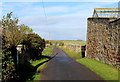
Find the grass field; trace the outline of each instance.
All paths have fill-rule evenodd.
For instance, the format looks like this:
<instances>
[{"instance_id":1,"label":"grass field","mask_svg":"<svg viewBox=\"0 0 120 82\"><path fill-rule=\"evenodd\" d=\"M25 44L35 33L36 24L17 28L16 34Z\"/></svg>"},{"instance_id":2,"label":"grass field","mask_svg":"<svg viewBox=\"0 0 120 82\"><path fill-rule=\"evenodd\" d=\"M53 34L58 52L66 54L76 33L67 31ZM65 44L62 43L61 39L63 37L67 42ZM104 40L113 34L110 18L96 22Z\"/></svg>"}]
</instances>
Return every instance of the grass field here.
<instances>
[{"instance_id":1,"label":"grass field","mask_svg":"<svg viewBox=\"0 0 120 82\"><path fill-rule=\"evenodd\" d=\"M51 40L52 43L59 42L57 41L64 42L66 44L71 44L82 45L86 45L86 41L82 41L70 40Z\"/></svg>"},{"instance_id":2,"label":"grass field","mask_svg":"<svg viewBox=\"0 0 120 82\"><path fill-rule=\"evenodd\" d=\"M51 55L53 50L53 46L48 46L50 47L45 48L43 52L42 51L42 55L45 55L50 56ZM31 65L35 67L35 66L43 62L49 60L47 58L43 59L34 61L30 61L30 63L33 64ZM33 77L34 79L32 80L40 80L40 78L41 74L36 72ZM41 65L37 68L37 71L39 71L43 69L45 67L46 63L45 63Z\"/></svg>"},{"instance_id":3,"label":"grass field","mask_svg":"<svg viewBox=\"0 0 120 82\"><path fill-rule=\"evenodd\" d=\"M77 53L71 50L63 48L64 47L58 47L60 48L65 52L69 55L67 56L69 56L74 59L78 62L84 65L90 69L95 72L99 75L106 80L118 80L118 70L112 66L108 65L96 60L85 58L81 58L81 53Z\"/></svg>"},{"instance_id":4,"label":"grass field","mask_svg":"<svg viewBox=\"0 0 120 82\"><path fill-rule=\"evenodd\" d=\"M30 61L30 62L34 67L39 64L49 59L40 59L42 60ZM40 76L41 74L36 72L33 76L34 79L32 80L40 80ZM45 62L44 64L40 65L37 69L36 71L39 71L43 69L46 64Z\"/></svg>"}]
</instances>

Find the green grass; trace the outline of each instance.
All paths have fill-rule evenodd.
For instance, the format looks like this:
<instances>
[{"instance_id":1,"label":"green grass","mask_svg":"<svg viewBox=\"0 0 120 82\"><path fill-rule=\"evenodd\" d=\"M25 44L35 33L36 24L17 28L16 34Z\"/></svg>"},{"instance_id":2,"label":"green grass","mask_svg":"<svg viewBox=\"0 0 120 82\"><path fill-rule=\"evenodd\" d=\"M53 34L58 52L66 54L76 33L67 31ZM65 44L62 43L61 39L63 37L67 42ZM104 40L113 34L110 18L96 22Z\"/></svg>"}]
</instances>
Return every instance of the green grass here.
<instances>
[{"instance_id":1,"label":"green grass","mask_svg":"<svg viewBox=\"0 0 120 82\"><path fill-rule=\"evenodd\" d=\"M61 42L67 43L79 45L86 45L86 41L78 41L68 40L64 40Z\"/></svg>"},{"instance_id":2,"label":"green grass","mask_svg":"<svg viewBox=\"0 0 120 82\"><path fill-rule=\"evenodd\" d=\"M41 65L35 70L37 71L34 72L32 72L28 74L33 74L32 79L33 77L32 81L30 77L27 82L31 82L35 80L40 80L40 73L38 73L36 72L43 69L46 63L45 63ZM41 59L39 60L33 61L31 60L29 61L32 67L33 68L39 64L49 59Z\"/></svg>"},{"instance_id":3,"label":"green grass","mask_svg":"<svg viewBox=\"0 0 120 82\"><path fill-rule=\"evenodd\" d=\"M42 55L44 55L51 56L51 55L53 51L53 46L49 46L47 49L46 47L42 53Z\"/></svg>"},{"instance_id":4,"label":"green grass","mask_svg":"<svg viewBox=\"0 0 120 82\"><path fill-rule=\"evenodd\" d=\"M49 59L46 58L44 59L33 61L32 60L30 61L31 65L35 67L37 65ZM44 64L43 64L37 68L37 71L42 70L44 66Z\"/></svg>"},{"instance_id":5,"label":"green grass","mask_svg":"<svg viewBox=\"0 0 120 82\"><path fill-rule=\"evenodd\" d=\"M48 46L50 47L45 48L43 52L42 51L42 55L52 56L51 55L53 51L53 46ZM40 63L44 62L45 61L49 59L40 59L42 60L30 61L30 62L34 67ZM41 74L39 73L35 73L34 77L33 75L34 79L32 80L40 80L40 78ZM37 71L39 71L43 69L44 69L45 65L47 64L45 63L41 65L37 68Z\"/></svg>"},{"instance_id":6,"label":"green grass","mask_svg":"<svg viewBox=\"0 0 120 82\"><path fill-rule=\"evenodd\" d=\"M86 41L82 41L70 40L51 40L52 43L54 43L58 41L70 44L82 45L86 45Z\"/></svg>"},{"instance_id":7,"label":"green grass","mask_svg":"<svg viewBox=\"0 0 120 82\"><path fill-rule=\"evenodd\" d=\"M37 65L49 59L40 59L42 60L30 61L31 65L35 67ZM36 72L33 76L35 78L32 80L40 80L40 76L41 74ZM40 65L37 69L36 71L42 70L46 64L45 62L44 64Z\"/></svg>"},{"instance_id":8,"label":"green grass","mask_svg":"<svg viewBox=\"0 0 120 82\"><path fill-rule=\"evenodd\" d=\"M106 80L118 80L118 70L112 66L108 65L96 60L85 58L83 58L76 61L84 65L89 68L93 71L95 72Z\"/></svg>"},{"instance_id":9,"label":"green grass","mask_svg":"<svg viewBox=\"0 0 120 82\"><path fill-rule=\"evenodd\" d=\"M106 80L118 80L118 70L112 66L105 64L99 61L87 58L83 58L81 57L81 53L77 53L74 51L68 49L64 49L66 48L60 46L59 48L60 48L65 52L69 55L67 56L69 56L74 59L78 62L84 65L90 69L95 72L99 75Z\"/></svg>"},{"instance_id":10,"label":"green grass","mask_svg":"<svg viewBox=\"0 0 120 82\"><path fill-rule=\"evenodd\" d=\"M76 52L67 48L62 47L64 46L59 46L59 48L60 48L67 54L69 54L67 55L74 59L78 59L82 58L81 52Z\"/></svg>"}]
</instances>

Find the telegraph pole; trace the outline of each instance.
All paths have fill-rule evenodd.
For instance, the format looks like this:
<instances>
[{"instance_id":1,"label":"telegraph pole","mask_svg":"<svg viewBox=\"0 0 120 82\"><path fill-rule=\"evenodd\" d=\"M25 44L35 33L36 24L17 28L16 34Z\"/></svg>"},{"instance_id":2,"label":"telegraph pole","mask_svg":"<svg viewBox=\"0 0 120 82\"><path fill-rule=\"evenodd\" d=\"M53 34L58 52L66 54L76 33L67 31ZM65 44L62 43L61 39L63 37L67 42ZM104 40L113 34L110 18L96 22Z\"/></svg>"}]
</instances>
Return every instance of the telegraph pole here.
<instances>
[{"instance_id":1,"label":"telegraph pole","mask_svg":"<svg viewBox=\"0 0 120 82\"><path fill-rule=\"evenodd\" d=\"M49 31L49 42L51 38L51 33Z\"/></svg>"}]
</instances>

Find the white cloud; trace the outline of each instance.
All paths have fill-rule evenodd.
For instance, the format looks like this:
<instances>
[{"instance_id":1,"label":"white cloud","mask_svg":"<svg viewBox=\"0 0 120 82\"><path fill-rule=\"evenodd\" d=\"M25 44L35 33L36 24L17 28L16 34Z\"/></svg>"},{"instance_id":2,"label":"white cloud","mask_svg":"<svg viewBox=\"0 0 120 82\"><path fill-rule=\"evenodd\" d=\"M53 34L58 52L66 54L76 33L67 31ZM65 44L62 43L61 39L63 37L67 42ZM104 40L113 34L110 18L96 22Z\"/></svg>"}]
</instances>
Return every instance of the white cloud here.
<instances>
[{"instance_id":1,"label":"white cloud","mask_svg":"<svg viewBox=\"0 0 120 82\"><path fill-rule=\"evenodd\" d=\"M2 18L2 3L0 1L0 18Z\"/></svg>"},{"instance_id":2,"label":"white cloud","mask_svg":"<svg viewBox=\"0 0 120 82\"><path fill-rule=\"evenodd\" d=\"M70 8L61 6L57 6L55 7L51 7L45 8L46 12L49 13L55 13L58 12L56 13L61 12L68 12L68 9Z\"/></svg>"},{"instance_id":3,"label":"white cloud","mask_svg":"<svg viewBox=\"0 0 120 82\"><path fill-rule=\"evenodd\" d=\"M80 16L79 14L83 14L84 16L89 13L91 13L92 13L94 8L97 7L104 6L102 5L113 4L111 2L109 3L91 3L93 4L90 3L82 4L70 7L63 5L65 6L57 6L45 7L46 15L54 14L57 13L57 14L60 13L68 13L72 11L78 11L74 14ZM7 4L3 4L3 7L7 14L8 10L9 12L13 11L14 13L18 15L27 16L27 15L30 16L34 15L35 16L40 16L38 15L44 16L44 10L42 5L40 2L40 5L34 6L32 6L32 3L24 3L20 2L22 3L10 3L6 5ZM21 7L21 9L17 10L15 10L13 9L17 7L17 8ZM87 14L86 12L87 10ZM92 14L88 14L90 15Z\"/></svg>"},{"instance_id":4,"label":"white cloud","mask_svg":"<svg viewBox=\"0 0 120 82\"><path fill-rule=\"evenodd\" d=\"M40 30L35 30L36 34L37 33L42 37L46 39L52 39L56 40L54 39L58 40L56 39L63 40L75 40L79 39L86 40L86 37L84 37L86 33L85 30L78 28L58 28L52 27L52 30L51 27L40 27L42 28L38 27L34 27L37 29L38 29Z\"/></svg>"},{"instance_id":5,"label":"white cloud","mask_svg":"<svg viewBox=\"0 0 120 82\"><path fill-rule=\"evenodd\" d=\"M54 17L52 16L51 18L50 16L48 21L51 21L47 23L49 24L45 24L45 22L44 22L45 20L43 22L44 17L39 17L33 18L35 17L31 18L33 17L29 18L24 19L26 20L21 19L24 24L25 21L29 21L27 22L25 23L32 27L34 31L42 36L43 38L48 39L49 39L48 35L50 31L51 35L51 39L79 39L86 40L86 26L85 28L86 20L84 18L82 19L78 17L71 17L67 16L69 17L64 16L58 17L60 16L54 16ZM33 21L30 21L31 20ZM34 21L36 22L33 22Z\"/></svg>"},{"instance_id":6,"label":"white cloud","mask_svg":"<svg viewBox=\"0 0 120 82\"><path fill-rule=\"evenodd\" d=\"M32 3L25 3L19 2L21 3L15 2L7 2L3 3L3 9L4 13L12 12L19 16L30 16L35 15L33 16L39 15L43 15L43 8L41 6L37 7L32 6Z\"/></svg>"},{"instance_id":7,"label":"white cloud","mask_svg":"<svg viewBox=\"0 0 120 82\"><path fill-rule=\"evenodd\" d=\"M45 2L118 2L120 0L43 0ZM42 0L4 0L3 2L42 2Z\"/></svg>"},{"instance_id":8,"label":"white cloud","mask_svg":"<svg viewBox=\"0 0 120 82\"><path fill-rule=\"evenodd\" d=\"M91 16L92 16L93 10L94 8L99 7L105 7L105 5L109 5L114 3L109 2L111 3L86 3L70 7L70 6L63 5L61 6L53 6L55 5L45 7L46 12L47 16L47 19L45 16L43 11L44 11L41 5L32 6L32 4L26 3L22 3L25 5L21 5L21 3L17 5L10 5L5 9L9 10L9 8L15 9L14 8L15 6L19 6L19 7L23 6L23 8L16 11L15 10L15 14L20 15L20 21L20 24L24 24L30 26L35 32L39 34L46 39L50 38L48 37L49 31L51 34L51 38L54 39L80 39L85 40L86 38L87 21L86 19ZM61 14L58 14L59 13Z\"/></svg>"},{"instance_id":9,"label":"white cloud","mask_svg":"<svg viewBox=\"0 0 120 82\"><path fill-rule=\"evenodd\" d=\"M47 20L44 16L35 16L31 17L33 16L27 17L25 19L25 17L21 19L23 23L25 23L31 26L35 31L36 32L40 34L40 35L46 39L50 38L48 37L49 31L51 34L51 38L54 39L79 39L86 40L86 36L87 22L87 18L91 16L92 16L93 10L96 7L101 7L107 4L112 4L110 3L94 3L90 4L88 3L84 5L77 5L73 7L60 6L58 7L54 6L46 8L46 13L49 15L49 13L65 12L74 11L74 10L77 11L72 13L62 14L57 16L47 16ZM37 11L36 12L37 14Z\"/></svg>"},{"instance_id":10,"label":"white cloud","mask_svg":"<svg viewBox=\"0 0 120 82\"><path fill-rule=\"evenodd\" d=\"M55 25L61 25L59 26L63 25L67 25L65 26L70 25L79 25L83 24L81 25L86 24L83 22L86 22L86 19L91 16L92 16L93 10L95 7L101 7L101 5L107 4L109 3L95 3L89 4L89 3L85 5L79 5L78 7L78 5L71 8L72 7L67 7L63 6L59 7L61 6L57 7L59 6L55 7L57 6L47 7L46 10L47 18L45 18L45 16L43 12L42 13L42 9L40 13L39 9L40 9L39 7L35 8L36 7L32 8L24 8L23 10L19 11L19 14L24 14L35 15L33 16L23 17L21 20L27 24L30 25L38 25L42 24ZM73 11L76 10L77 12L70 13L58 15L59 16L49 16L50 13L54 14L55 13L62 13L62 11L65 12L63 11L68 12ZM36 16L36 13L40 15L38 16ZM30 20L33 20L37 22L33 22ZM86 6L87 5L89 6Z\"/></svg>"},{"instance_id":11,"label":"white cloud","mask_svg":"<svg viewBox=\"0 0 120 82\"><path fill-rule=\"evenodd\" d=\"M71 28L67 26L73 26L74 24L74 26L78 25L79 27L82 23L85 24L82 22L86 22L86 19L79 16L49 16L47 19L47 21L44 16L37 16L35 17L27 17L21 18L20 24L21 22L21 24L24 23L28 25L35 26L39 25L37 26L42 25L51 26L58 25L58 28L60 26L64 26L63 29L66 25L67 27L65 28Z\"/></svg>"},{"instance_id":12,"label":"white cloud","mask_svg":"<svg viewBox=\"0 0 120 82\"><path fill-rule=\"evenodd\" d=\"M40 5L33 6L31 3L21 3L15 2L17 3L8 2L6 3L4 3L3 6L4 13L13 12L17 15L20 16L18 15L25 16L45 16L44 13L43 5L40 3L39 2ZM56 7L52 6L50 7L45 7L45 10L47 15L55 13L61 13L64 12L62 13L67 12L71 9L68 10L68 7L58 6L54 6ZM21 8L19 10L15 10L15 8Z\"/></svg>"}]
</instances>

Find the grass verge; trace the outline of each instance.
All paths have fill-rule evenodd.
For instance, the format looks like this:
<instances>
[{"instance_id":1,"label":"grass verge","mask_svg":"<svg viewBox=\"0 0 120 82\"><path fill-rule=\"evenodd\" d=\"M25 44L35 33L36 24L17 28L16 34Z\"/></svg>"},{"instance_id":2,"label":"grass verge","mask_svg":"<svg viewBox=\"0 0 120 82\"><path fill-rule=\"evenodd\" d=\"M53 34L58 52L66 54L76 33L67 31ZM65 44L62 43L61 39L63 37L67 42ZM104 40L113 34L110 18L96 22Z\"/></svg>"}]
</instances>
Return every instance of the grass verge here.
<instances>
[{"instance_id":1,"label":"grass verge","mask_svg":"<svg viewBox=\"0 0 120 82\"><path fill-rule=\"evenodd\" d=\"M42 55L44 55L51 56L51 55L53 51L53 46L48 46L50 47L45 48L43 52L42 51Z\"/></svg>"},{"instance_id":2,"label":"grass verge","mask_svg":"<svg viewBox=\"0 0 120 82\"><path fill-rule=\"evenodd\" d=\"M84 58L76 60L78 62L84 65L90 69L95 72L99 75L106 80L118 80L118 70L112 66L108 65L96 60L87 58Z\"/></svg>"},{"instance_id":3,"label":"grass verge","mask_svg":"<svg viewBox=\"0 0 120 82\"><path fill-rule=\"evenodd\" d=\"M41 75L38 71L42 70L44 67L46 63L44 63L40 65L36 70L36 71L33 76L33 80L32 81L36 80L40 80L40 75ZM48 60L47 58L43 59L34 61L31 60L30 62L31 64L34 68L41 63ZM29 81L29 80L28 79L28 81Z\"/></svg>"},{"instance_id":4,"label":"grass verge","mask_svg":"<svg viewBox=\"0 0 120 82\"><path fill-rule=\"evenodd\" d=\"M76 52L67 48L62 47L64 46L59 46L59 48L60 48L69 56L74 59L78 59L82 58L81 52Z\"/></svg>"},{"instance_id":5,"label":"grass verge","mask_svg":"<svg viewBox=\"0 0 120 82\"><path fill-rule=\"evenodd\" d=\"M59 48L60 48L65 52L69 55L67 56L69 56L74 59L78 62L84 65L90 69L95 72L99 75L106 80L110 80L108 81L113 80L118 80L118 70L112 66L105 64L99 61L87 58L82 58L82 57L81 53L78 53L74 51L69 49L65 49L65 48L60 46ZM120 72L119 73L120 75Z\"/></svg>"},{"instance_id":6,"label":"grass verge","mask_svg":"<svg viewBox=\"0 0 120 82\"><path fill-rule=\"evenodd\" d=\"M48 46L50 47L45 48L43 52L42 51L42 55L52 56L51 55L53 50L53 46ZM31 66L35 66L34 67L43 62L49 60L47 58L43 59L34 61L30 61L30 63L33 65ZM35 78L32 80L40 80L41 73L38 73L36 72L33 77ZM45 63L44 63L38 67L37 70L38 71L42 70L45 66L47 64Z\"/></svg>"}]
</instances>

